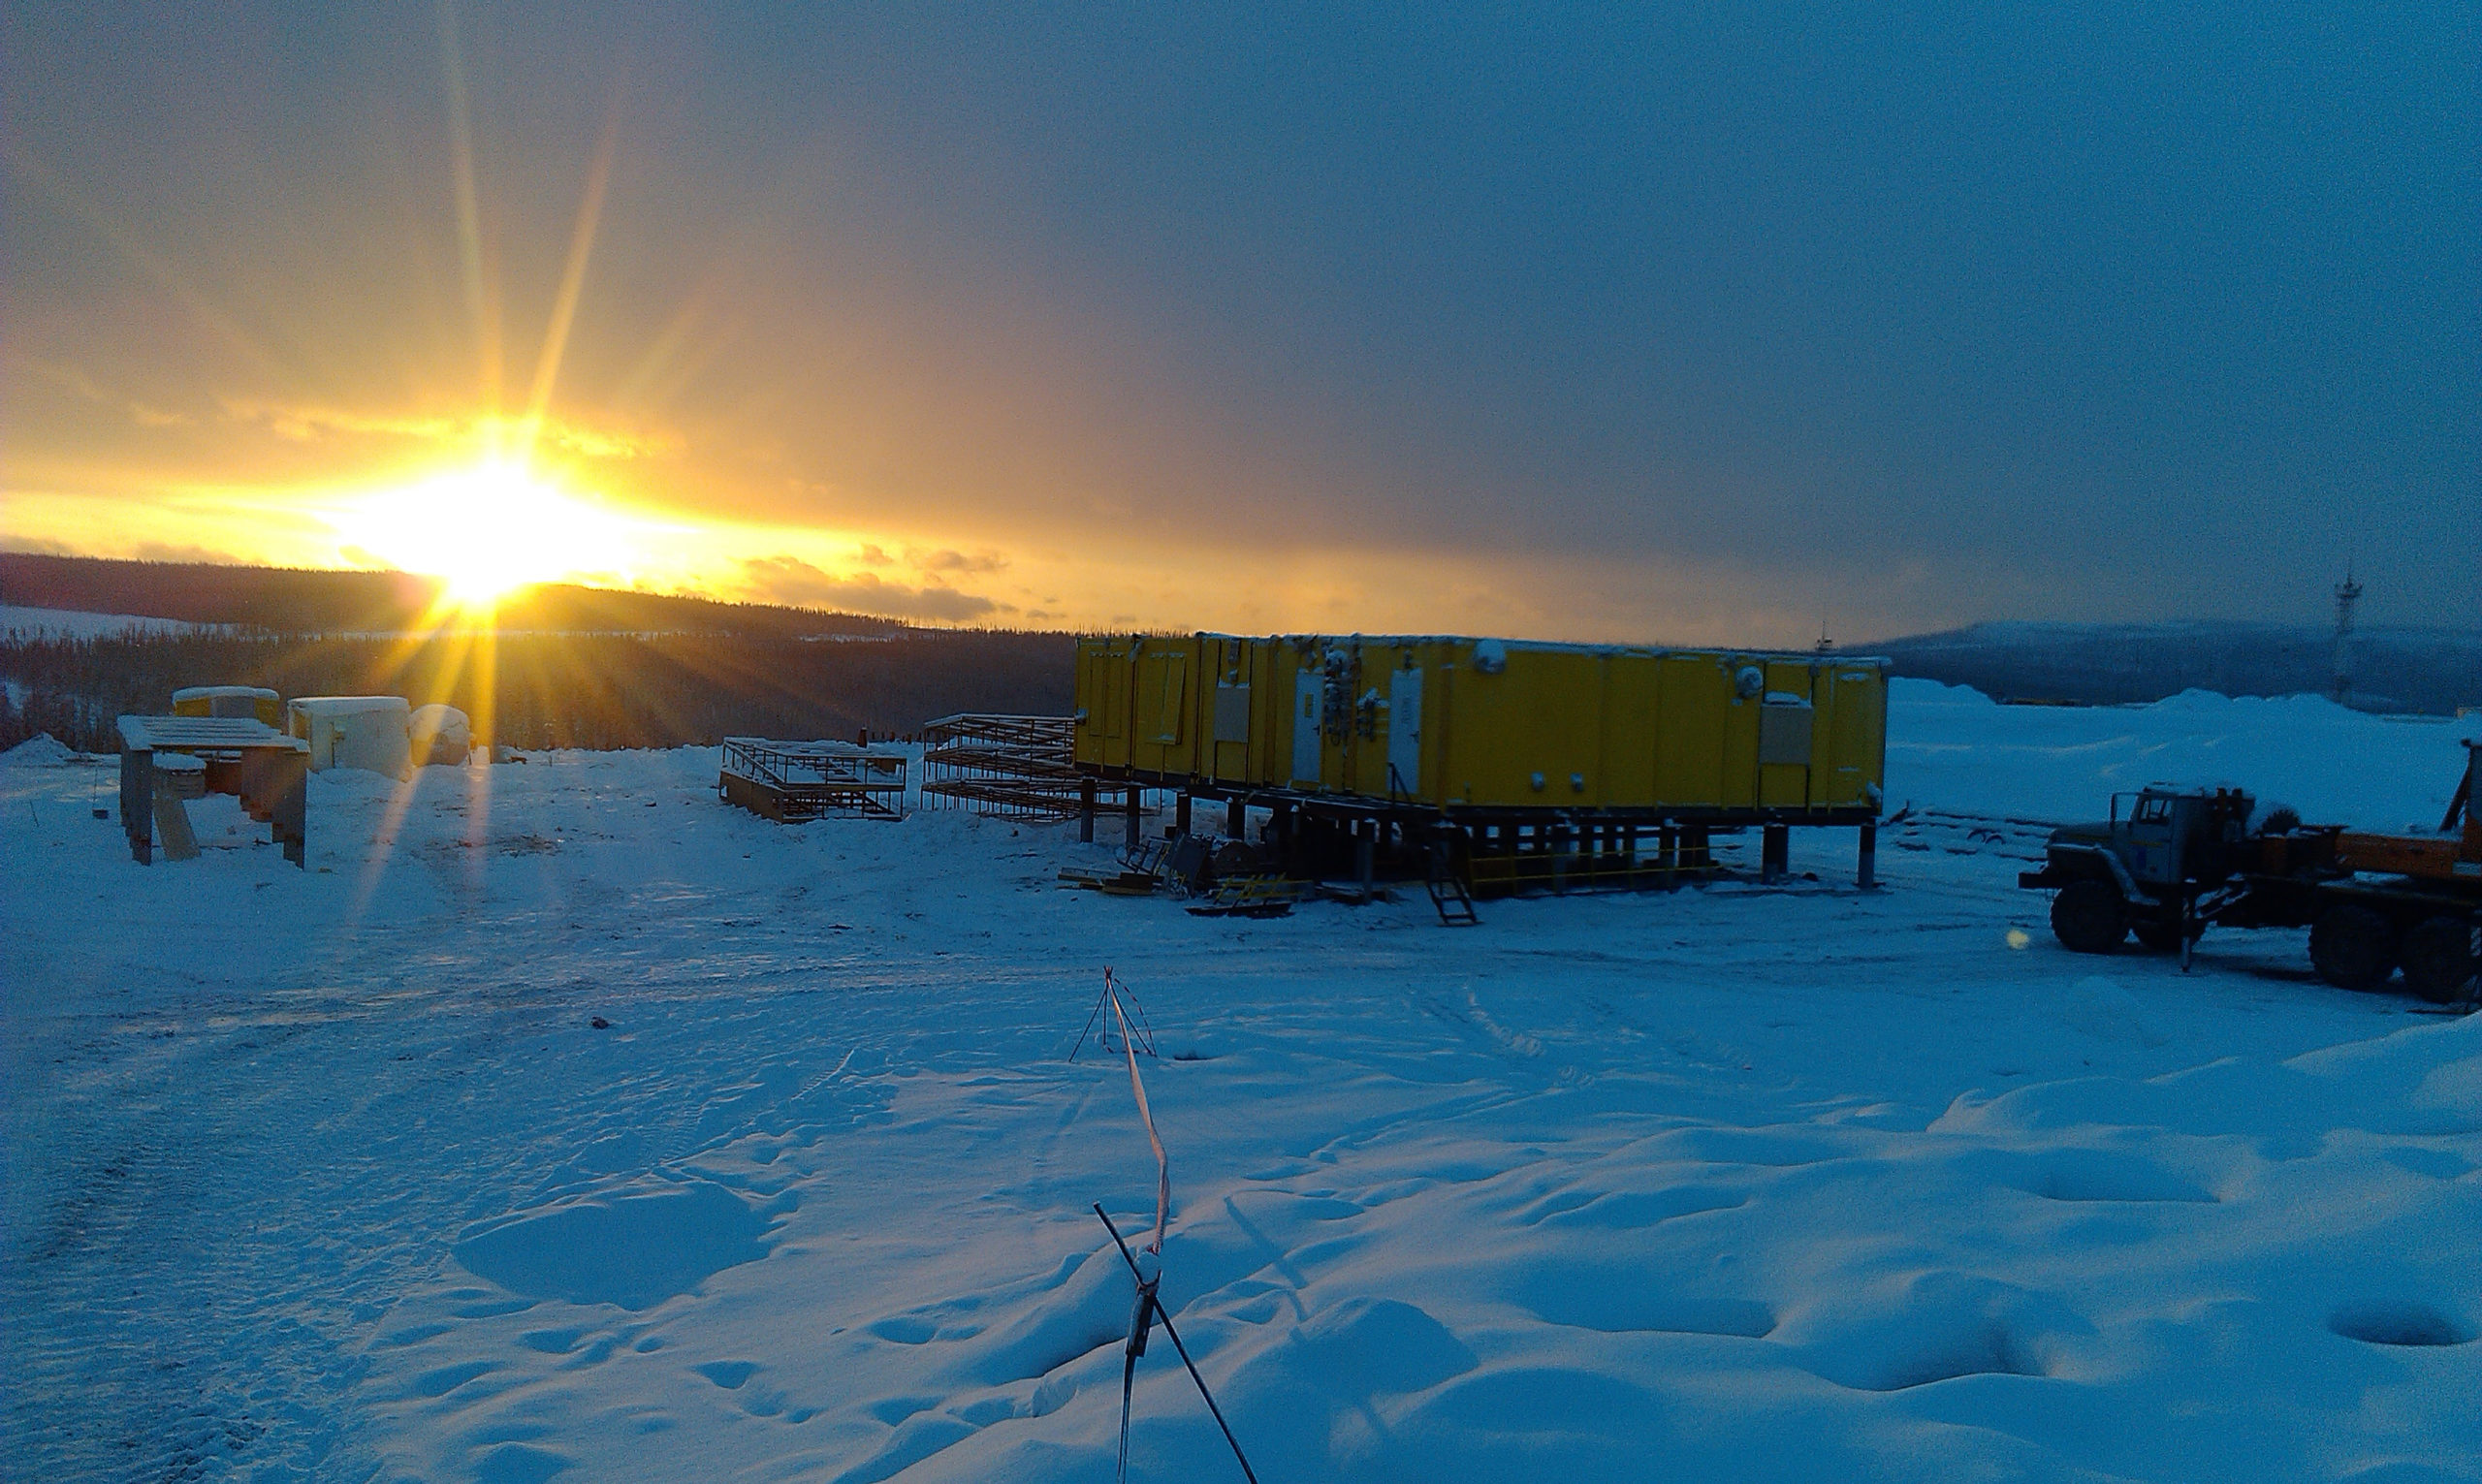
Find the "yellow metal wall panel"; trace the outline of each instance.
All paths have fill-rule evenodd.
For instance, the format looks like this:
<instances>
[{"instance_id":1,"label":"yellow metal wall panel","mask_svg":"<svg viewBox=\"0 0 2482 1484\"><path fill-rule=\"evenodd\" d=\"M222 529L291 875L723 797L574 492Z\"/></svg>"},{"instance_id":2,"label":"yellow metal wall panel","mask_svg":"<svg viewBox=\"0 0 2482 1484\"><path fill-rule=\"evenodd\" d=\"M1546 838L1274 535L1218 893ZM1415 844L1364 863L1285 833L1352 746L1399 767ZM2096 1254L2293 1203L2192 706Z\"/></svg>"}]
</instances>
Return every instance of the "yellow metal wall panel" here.
<instances>
[{"instance_id":1,"label":"yellow metal wall panel","mask_svg":"<svg viewBox=\"0 0 2482 1484\"><path fill-rule=\"evenodd\" d=\"M1226 636L1202 636L1199 643L1199 774L1218 781L1248 782L1254 697L1248 641Z\"/></svg>"},{"instance_id":2,"label":"yellow metal wall panel","mask_svg":"<svg viewBox=\"0 0 2482 1484\"><path fill-rule=\"evenodd\" d=\"M1805 805L1810 807L1826 807L1826 796L1833 786L1834 731L1838 708L1836 667L1823 663L1814 668L1812 689L1814 711L1812 720L1810 755Z\"/></svg>"},{"instance_id":3,"label":"yellow metal wall panel","mask_svg":"<svg viewBox=\"0 0 2482 1484\"><path fill-rule=\"evenodd\" d=\"M1130 766L1144 772L1186 775L1193 770L1195 725L1188 711L1193 696L1190 680L1197 641L1150 638L1135 642L1130 668L1133 710L1130 748Z\"/></svg>"},{"instance_id":4,"label":"yellow metal wall panel","mask_svg":"<svg viewBox=\"0 0 2482 1484\"><path fill-rule=\"evenodd\" d=\"M1817 802L1830 808L1876 805L1872 791L1883 788L1887 688L1884 670L1838 665L1834 670L1835 706L1830 728L1827 754L1816 771L1821 774Z\"/></svg>"},{"instance_id":5,"label":"yellow metal wall panel","mask_svg":"<svg viewBox=\"0 0 2482 1484\"><path fill-rule=\"evenodd\" d=\"M1759 770L1758 803L1761 806L1772 808L1799 808L1807 805L1809 770L1806 766L1789 765L1762 765Z\"/></svg>"},{"instance_id":6,"label":"yellow metal wall panel","mask_svg":"<svg viewBox=\"0 0 2482 1484\"><path fill-rule=\"evenodd\" d=\"M205 695L183 695L176 693L171 703L171 715L202 717L236 714L231 704L245 697L241 694L228 693L222 696ZM286 704L272 692L254 687L263 693L247 695L249 717L279 731L285 730L289 724Z\"/></svg>"},{"instance_id":7,"label":"yellow metal wall panel","mask_svg":"<svg viewBox=\"0 0 2482 1484\"><path fill-rule=\"evenodd\" d=\"M1157 737L1164 749L1161 770L1167 774L1193 774L1204 771L1201 739L1212 736L1200 723L1201 695L1212 687L1201 678L1200 642L1190 639L1166 655L1161 692L1161 727Z\"/></svg>"},{"instance_id":8,"label":"yellow metal wall panel","mask_svg":"<svg viewBox=\"0 0 2482 1484\"><path fill-rule=\"evenodd\" d=\"M1608 656L1605 673L1600 766L1605 800L1608 806L1644 806L1657 800L1657 751L1665 718L1661 705L1661 656L1649 651L1625 651Z\"/></svg>"},{"instance_id":9,"label":"yellow metal wall panel","mask_svg":"<svg viewBox=\"0 0 2482 1484\"><path fill-rule=\"evenodd\" d=\"M1660 725L1656 742L1654 802L1684 806L1719 806L1724 801L1724 747L1725 716L1731 697L1731 678L1717 656L1709 654L1665 654L1658 659Z\"/></svg>"},{"instance_id":10,"label":"yellow metal wall panel","mask_svg":"<svg viewBox=\"0 0 2482 1484\"><path fill-rule=\"evenodd\" d=\"M1076 761L1114 770L1130 765L1131 706L1133 642L1113 637L1081 641L1077 678L1077 710L1081 716L1074 733Z\"/></svg>"},{"instance_id":11,"label":"yellow metal wall panel","mask_svg":"<svg viewBox=\"0 0 2482 1484\"><path fill-rule=\"evenodd\" d=\"M1250 640L1246 652L1252 688L1250 744L1247 750L1244 781L1257 787L1274 784L1279 749L1289 744L1289 679L1279 675L1278 656L1282 646L1271 640Z\"/></svg>"},{"instance_id":12,"label":"yellow metal wall panel","mask_svg":"<svg viewBox=\"0 0 2482 1484\"><path fill-rule=\"evenodd\" d=\"M1737 680L1741 671L1757 667L1751 656L1727 656L1725 662L1729 692L1723 715L1722 751L1723 756L1721 804L1727 807L1748 807L1757 805L1759 783L1757 758L1764 672L1761 668L1762 693L1743 697Z\"/></svg>"},{"instance_id":13,"label":"yellow metal wall panel","mask_svg":"<svg viewBox=\"0 0 2482 1484\"><path fill-rule=\"evenodd\" d=\"M1470 663L1460 672L1448 723L1454 741L1446 777L1448 803L1494 806L1592 807L1601 792L1602 657L1594 652L1509 646L1504 670L1494 676Z\"/></svg>"},{"instance_id":14,"label":"yellow metal wall panel","mask_svg":"<svg viewBox=\"0 0 2482 1484\"><path fill-rule=\"evenodd\" d=\"M1802 810L1873 806L1884 760L1885 679L1876 662L1802 656L1362 636L1285 636L1260 640L1203 634L1187 639L1087 640L1078 645L1078 761L1232 787L1265 787L1403 799L1454 807Z\"/></svg>"},{"instance_id":15,"label":"yellow metal wall panel","mask_svg":"<svg viewBox=\"0 0 2482 1484\"><path fill-rule=\"evenodd\" d=\"M1758 705L1758 805L1782 810L1806 807L1809 802L1811 762L1815 744L1814 668L1806 662L1772 658L1764 664L1765 688Z\"/></svg>"},{"instance_id":16,"label":"yellow metal wall panel","mask_svg":"<svg viewBox=\"0 0 2482 1484\"><path fill-rule=\"evenodd\" d=\"M1805 661L1771 659L1763 664L1766 693L1770 696L1795 695L1804 701L1811 700L1814 676L1813 667Z\"/></svg>"},{"instance_id":17,"label":"yellow metal wall panel","mask_svg":"<svg viewBox=\"0 0 2482 1484\"><path fill-rule=\"evenodd\" d=\"M1386 798L1385 750L1389 718L1386 706L1387 677L1396 661L1396 647L1383 643L1348 646L1353 659L1348 690L1352 702L1349 715L1345 783L1352 791L1368 797Z\"/></svg>"},{"instance_id":18,"label":"yellow metal wall panel","mask_svg":"<svg viewBox=\"0 0 2482 1484\"><path fill-rule=\"evenodd\" d=\"M1132 698L1134 684L1133 654L1129 648L1120 648L1112 656L1112 662L1105 672L1105 682L1102 690L1105 762L1116 769L1131 766Z\"/></svg>"},{"instance_id":19,"label":"yellow metal wall panel","mask_svg":"<svg viewBox=\"0 0 2482 1484\"><path fill-rule=\"evenodd\" d=\"M1418 648L1410 643L1380 641L1348 647L1357 648L1351 688L1353 699L1348 745L1351 753L1348 776L1354 792L1383 799L1391 797L1390 766L1395 735L1394 698L1401 688L1394 678L1410 659L1418 664ZM1419 715L1412 719L1411 730L1418 738ZM1418 679L1414 699L1418 706Z\"/></svg>"},{"instance_id":20,"label":"yellow metal wall panel","mask_svg":"<svg viewBox=\"0 0 2482 1484\"><path fill-rule=\"evenodd\" d=\"M1077 642L1075 668L1075 725L1072 733L1074 761L1098 767L1105 763L1105 690L1112 662L1110 642L1096 638L1082 638Z\"/></svg>"}]
</instances>

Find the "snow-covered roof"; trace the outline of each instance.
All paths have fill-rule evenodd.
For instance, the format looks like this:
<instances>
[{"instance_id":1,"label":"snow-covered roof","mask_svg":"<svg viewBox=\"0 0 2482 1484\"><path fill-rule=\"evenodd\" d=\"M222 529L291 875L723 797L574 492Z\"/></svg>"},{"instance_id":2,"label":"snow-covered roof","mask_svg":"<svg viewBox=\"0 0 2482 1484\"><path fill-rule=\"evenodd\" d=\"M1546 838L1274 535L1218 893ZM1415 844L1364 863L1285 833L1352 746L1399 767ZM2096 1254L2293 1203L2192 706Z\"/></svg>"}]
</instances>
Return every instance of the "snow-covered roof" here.
<instances>
[{"instance_id":1,"label":"snow-covered roof","mask_svg":"<svg viewBox=\"0 0 2482 1484\"><path fill-rule=\"evenodd\" d=\"M126 750L139 751L171 748L219 748L279 746L306 750L307 742L290 737L252 718L143 715L118 716L116 724Z\"/></svg>"}]
</instances>

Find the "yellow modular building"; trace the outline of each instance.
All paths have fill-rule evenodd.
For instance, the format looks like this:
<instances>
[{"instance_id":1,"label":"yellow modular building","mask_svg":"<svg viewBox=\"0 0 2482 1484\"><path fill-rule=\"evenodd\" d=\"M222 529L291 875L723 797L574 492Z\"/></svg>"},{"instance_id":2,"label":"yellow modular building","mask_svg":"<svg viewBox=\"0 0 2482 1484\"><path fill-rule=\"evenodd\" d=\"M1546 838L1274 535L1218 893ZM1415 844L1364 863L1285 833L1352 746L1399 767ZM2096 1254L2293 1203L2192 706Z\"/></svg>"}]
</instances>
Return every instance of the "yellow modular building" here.
<instances>
[{"instance_id":1,"label":"yellow modular building","mask_svg":"<svg viewBox=\"0 0 2482 1484\"><path fill-rule=\"evenodd\" d=\"M172 694L172 715L189 717L234 717L256 720L281 730L285 723L284 707L275 689L237 685L210 685L181 688Z\"/></svg>"},{"instance_id":2,"label":"yellow modular building","mask_svg":"<svg viewBox=\"0 0 2482 1484\"><path fill-rule=\"evenodd\" d=\"M1243 795L1480 819L1561 814L1690 822L1866 824L1879 814L1886 731L1886 677L1882 661L1828 654L1671 649L1437 637L1098 637L1079 641L1074 758L1090 775L1216 797Z\"/></svg>"}]
</instances>

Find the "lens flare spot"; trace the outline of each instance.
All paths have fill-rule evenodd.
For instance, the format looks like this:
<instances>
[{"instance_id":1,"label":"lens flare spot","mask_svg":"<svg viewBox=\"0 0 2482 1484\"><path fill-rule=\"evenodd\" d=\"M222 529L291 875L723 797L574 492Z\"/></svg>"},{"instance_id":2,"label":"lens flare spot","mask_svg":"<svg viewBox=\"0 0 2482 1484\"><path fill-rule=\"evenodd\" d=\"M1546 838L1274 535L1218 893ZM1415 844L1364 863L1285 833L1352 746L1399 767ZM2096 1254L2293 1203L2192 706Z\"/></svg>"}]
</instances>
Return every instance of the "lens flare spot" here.
<instances>
[{"instance_id":1,"label":"lens flare spot","mask_svg":"<svg viewBox=\"0 0 2482 1484\"><path fill-rule=\"evenodd\" d=\"M605 581L637 567L645 549L645 532L638 523L569 493L540 474L518 463L492 461L366 495L340 513L335 524L344 541L402 570L442 578L449 601L466 608L486 608L519 586L590 574Z\"/></svg>"}]
</instances>

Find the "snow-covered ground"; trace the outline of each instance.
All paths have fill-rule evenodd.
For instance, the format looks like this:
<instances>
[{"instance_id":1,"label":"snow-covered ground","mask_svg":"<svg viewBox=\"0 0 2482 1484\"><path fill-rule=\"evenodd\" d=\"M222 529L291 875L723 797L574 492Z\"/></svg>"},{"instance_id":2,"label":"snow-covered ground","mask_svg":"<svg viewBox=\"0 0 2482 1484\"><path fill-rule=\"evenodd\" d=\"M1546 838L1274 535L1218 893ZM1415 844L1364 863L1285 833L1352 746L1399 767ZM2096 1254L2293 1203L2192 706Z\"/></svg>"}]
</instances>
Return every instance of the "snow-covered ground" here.
<instances>
[{"instance_id":1,"label":"snow-covered ground","mask_svg":"<svg viewBox=\"0 0 2482 1484\"><path fill-rule=\"evenodd\" d=\"M178 620L127 615L102 614L0 604L0 635L21 638L84 639L133 635L229 631L233 625L201 624Z\"/></svg>"},{"instance_id":2,"label":"snow-covered ground","mask_svg":"<svg viewBox=\"0 0 2482 1484\"><path fill-rule=\"evenodd\" d=\"M1162 1295L1262 1479L2474 1479L2482 1462L2482 1023L2315 982L2299 933L2211 935L2192 973L2162 958L2068 956L2014 880L2047 819L2095 814L2106 792L2154 779L2253 782L2314 818L2435 823L2461 759L2453 728L2376 721L2317 703L2182 699L2137 710L2020 710L1907 683L1893 710L1890 801L1917 811L1883 837L1880 892L1851 890L1851 834L1796 835L1794 886L1484 903L1480 928L1443 930L1425 899L1238 922L1062 888L1058 869L1108 859L1066 827L1020 827L951 812L779 828L714 800L714 753L551 754L521 766L313 779L309 872L288 868L223 799L195 805L204 858L139 868L105 820L113 769L25 756L0 771L0 965L7 977L6 1471L14 1478L1101 1480L1111 1472L1130 1284L1089 1202L1134 1230L1152 1221L1154 1168L1123 1064L1075 1044L1108 964L1133 985L1160 1041L1142 1072L1173 1166ZM1240 1477L1161 1336L1139 1364L1130 1472L1145 1480Z\"/></svg>"}]
</instances>

